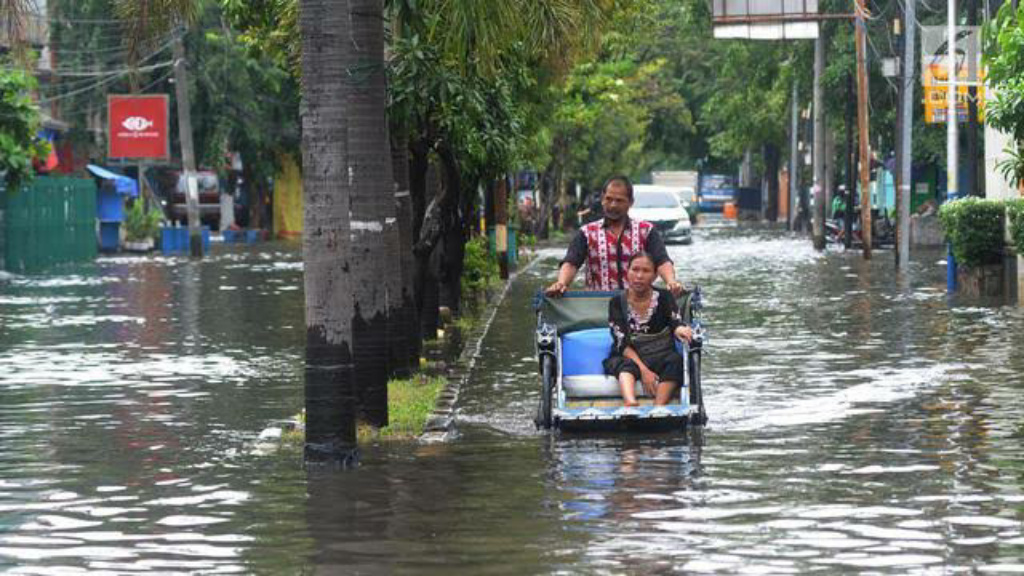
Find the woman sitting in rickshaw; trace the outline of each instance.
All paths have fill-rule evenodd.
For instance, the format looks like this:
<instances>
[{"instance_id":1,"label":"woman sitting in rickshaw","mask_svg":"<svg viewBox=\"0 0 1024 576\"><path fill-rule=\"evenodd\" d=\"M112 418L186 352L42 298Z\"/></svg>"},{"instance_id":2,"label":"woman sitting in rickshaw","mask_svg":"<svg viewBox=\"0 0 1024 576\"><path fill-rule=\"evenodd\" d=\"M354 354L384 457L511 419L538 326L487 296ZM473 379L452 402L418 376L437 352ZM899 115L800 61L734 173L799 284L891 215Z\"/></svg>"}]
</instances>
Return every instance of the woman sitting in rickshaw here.
<instances>
[{"instance_id":1,"label":"woman sitting in rickshaw","mask_svg":"<svg viewBox=\"0 0 1024 576\"><path fill-rule=\"evenodd\" d=\"M684 358L675 350L675 339L690 341L693 333L691 328L682 324L682 318L675 299L670 291L653 287L656 271L654 260L648 253L640 251L629 259L627 269L627 288L609 301L609 322L614 342L611 354L603 364L606 373L618 379L625 406L638 406L635 390L638 379L645 393L655 399L655 405L661 406L669 403L684 378L685 372Z\"/></svg>"}]
</instances>

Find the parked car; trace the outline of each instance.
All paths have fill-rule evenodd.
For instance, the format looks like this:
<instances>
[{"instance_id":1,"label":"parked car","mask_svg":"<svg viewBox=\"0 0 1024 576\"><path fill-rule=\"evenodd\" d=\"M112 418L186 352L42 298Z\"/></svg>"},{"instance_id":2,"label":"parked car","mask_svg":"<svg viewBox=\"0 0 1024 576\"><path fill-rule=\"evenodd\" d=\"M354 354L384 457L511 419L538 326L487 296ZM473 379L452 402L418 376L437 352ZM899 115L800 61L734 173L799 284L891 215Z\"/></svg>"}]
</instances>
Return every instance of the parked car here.
<instances>
[{"instance_id":1,"label":"parked car","mask_svg":"<svg viewBox=\"0 0 1024 576\"><path fill-rule=\"evenodd\" d=\"M629 213L631 218L645 220L655 225L667 243L674 242L688 244L692 243L692 229L689 212L677 192L671 187L651 185L634 185L634 202Z\"/></svg>"},{"instance_id":2,"label":"parked car","mask_svg":"<svg viewBox=\"0 0 1024 576\"><path fill-rule=\"evenodd\" d=\"M220 210L220 186L217 174L211 171L198 171L197 176L200 221L215 227L219 226ZM186 183L184 175L180 173L168 206L171 219L187 223Z\"/></svg>"}]
</instances>

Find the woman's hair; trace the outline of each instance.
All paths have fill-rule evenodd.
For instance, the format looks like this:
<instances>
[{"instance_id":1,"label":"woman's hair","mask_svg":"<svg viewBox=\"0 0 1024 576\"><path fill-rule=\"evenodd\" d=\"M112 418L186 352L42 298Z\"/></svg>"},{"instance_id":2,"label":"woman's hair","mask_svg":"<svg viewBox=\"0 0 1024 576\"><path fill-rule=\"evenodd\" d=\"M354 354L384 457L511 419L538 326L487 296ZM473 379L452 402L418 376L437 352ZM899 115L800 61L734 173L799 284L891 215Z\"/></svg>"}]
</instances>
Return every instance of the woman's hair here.
<instances>
[{"instance_id":1,"label":"woman's hair","mask_svg":"<svg viewBox=\"0 0 1024 576\"><path fill-rule=\"evenodd\" d=\"M652 256L646 251L640 250L632 255L628 260L627 265L627 269L629 269L634 261L640 258L645 258L651 262L652 268L656 268L655 262Z\"/></svg>"}]
</instances>

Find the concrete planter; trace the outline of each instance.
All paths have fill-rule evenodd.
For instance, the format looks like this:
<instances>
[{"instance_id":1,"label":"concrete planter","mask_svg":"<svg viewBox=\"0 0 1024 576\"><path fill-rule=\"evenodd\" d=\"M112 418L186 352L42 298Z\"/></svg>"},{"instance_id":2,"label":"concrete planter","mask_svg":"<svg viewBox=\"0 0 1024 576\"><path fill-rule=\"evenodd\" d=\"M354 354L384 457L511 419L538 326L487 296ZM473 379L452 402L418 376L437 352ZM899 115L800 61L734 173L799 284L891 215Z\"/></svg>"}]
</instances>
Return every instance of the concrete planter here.
<instances>
[{"instance_id":1,"label":"concrete planter","mask_svg":"<svg viewBox=\"0 0 1024 576\"><path fill-rule=\"evenodd\" d=\"M140 241L125 241L123 245L123 250L130 252L144 253L153 250L154 246L154 242L152 238L148 238Z\"/></svg>"},{"instance_id":2,"label":"concrete planter","mask_svg":"<svg viewBox=\"0 0 1024 576\"><path fill-rule=\"evenodd\" d=\"M1006 281L1007 277L1005 264L1000 263L980 266L957 266L957 291L962 294L977 297L1003 297L1008 294Z\"/></svg>"}]
</instances>

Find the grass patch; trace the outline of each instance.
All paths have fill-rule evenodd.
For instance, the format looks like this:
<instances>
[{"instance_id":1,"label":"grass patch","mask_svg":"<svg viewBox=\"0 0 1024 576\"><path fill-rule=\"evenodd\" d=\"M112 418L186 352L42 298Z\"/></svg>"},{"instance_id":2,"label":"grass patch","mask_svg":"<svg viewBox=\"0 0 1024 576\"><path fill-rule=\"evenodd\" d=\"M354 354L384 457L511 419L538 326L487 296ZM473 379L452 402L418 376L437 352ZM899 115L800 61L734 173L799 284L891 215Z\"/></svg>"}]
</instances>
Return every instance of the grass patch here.
<instances>
[{"instance_id":1,"label":"grass patch","mask_svg":"<svg viewBox=\"0 0 1024 576\"><path fill-rule=\"evenodd\" d=\"M357 432L357 437L360 442L375 440L390 440L411 439L419 436L428 417L435 407L437 398L447 383L447 379L443 377L430 377L418 375L408 379L395 379L388 382L389 425L383 428L377 429L362 423Z\"/></svg>"},{"instance_id":2,"label":"grass patch","mask_svg":"<svg viewBox=\"0 0 1024 576\"><path fill-rule=\"evenodd\" d=\"M458 327L463 337L464 338L468 336L475 328L479 323L479 319L478 314L467 311L454 320L454 324Z\"/></svg>"},{"instance_id":3,"label":"grass patch","mask_svg":"<svg viewBox=\"0 0 1024 576\"><path fill-rule=\"evenodd\" d=\"M424 424L434 408L438 397L447 384L447 379L439 376L433 377L422 375L416 375L409 379L393 379L388 382L389 426L378 429L361 422L357 428L357 440L360 444L381 440L390 441L416 439L423 431ZM302 426L282 432L281 443L282 448L293 448L301 450L305 441L305 411L294 417Z\"/></svg>"}]
</instances>

